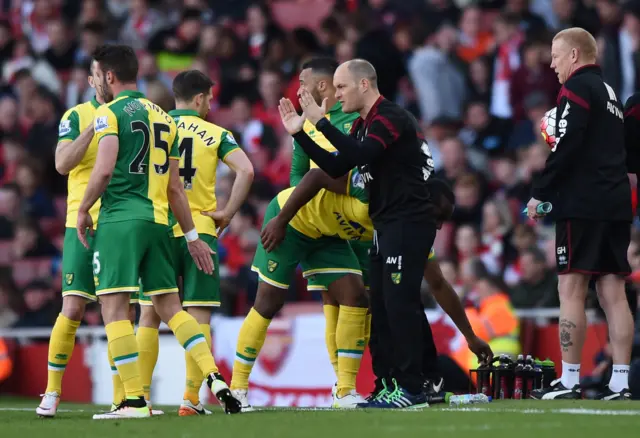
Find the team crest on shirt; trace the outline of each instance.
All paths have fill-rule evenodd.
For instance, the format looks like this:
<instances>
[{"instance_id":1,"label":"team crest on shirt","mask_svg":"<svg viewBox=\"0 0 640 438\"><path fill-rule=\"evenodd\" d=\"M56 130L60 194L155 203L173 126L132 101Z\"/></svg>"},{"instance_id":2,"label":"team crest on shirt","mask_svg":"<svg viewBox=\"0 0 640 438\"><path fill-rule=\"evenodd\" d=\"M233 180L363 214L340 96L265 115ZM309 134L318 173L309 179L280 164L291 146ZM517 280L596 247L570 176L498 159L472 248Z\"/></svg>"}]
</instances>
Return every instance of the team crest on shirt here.
<instances>
[{"instance_id":1,"label":"team crest on shirt","mask_svg":"<svg viewBox=\"0 0 640 438\"><path fill-rule=\"evenodd\" d=\"M352 182L353 186L359 188L364 189L365 185L362 176L358 171L354 171L352 174Z\"/></svg>"},{"instance_id":2,"label":"team crest on shirt","mask_svg":"<svg viewBox=\"0 0 640 438\"><path fill-rule=\"evenodd\" d=\"M74 274L72 273L66 273L65 276L65 282L67 286L71 285L73 282L74 278Z\"/></svg>"},{"instance_id":3,"label":"team crest on shirt","mask_svg":"<svg viewBox=\"0 0 640 438\"><path fill-rule=\"evenodd\" d=\"M63 136L68 135L71 131L71 121L69 120L64 120L60 122L59 127L59 136Z\"/></svg>"},{"instance_id":4,"label":"team crest on shirt","mask_svg":"<svg viewBox=\"0 0 640 438\"><path fill-rule=\"evenodd\" d=\"M277 268L279 264L278 262L272 260L268 260L268 270L270 273L274 272Z\"/></svg>"},{"instance_id":5,"label":"team crest on shirt","mask_svg":"<svg viewBox=\"0 0 640 438\"><path fill-rule=\"evenodd\" d=\"M100 132L108 128L108 117L106 116L101 116L103 117L98 117L95 122L95 130L96 132Z\"/></svg>"},{"instance_id":6,"label":"team crest on shirt","mask_svg":"<svg viewBox=\"0 0 640 438\"><path fill-rule=\"evenodd\" d=\"M345 123L344 126L344 131L346 132L350 132L352 125L352 123Z\"/></svg>"},{"instance_id":7,"label":"team crest on shirt","mask_svg":"<svg viewBox=\"0 0 640 438\"><path fill-rule=\"evenodd\" d=\"M392 273L391 275L391 279L393 283L397 285L400 284L402 276L402 273L400 272L396 272L398 273Z\"/></svg>"}]
</instances>

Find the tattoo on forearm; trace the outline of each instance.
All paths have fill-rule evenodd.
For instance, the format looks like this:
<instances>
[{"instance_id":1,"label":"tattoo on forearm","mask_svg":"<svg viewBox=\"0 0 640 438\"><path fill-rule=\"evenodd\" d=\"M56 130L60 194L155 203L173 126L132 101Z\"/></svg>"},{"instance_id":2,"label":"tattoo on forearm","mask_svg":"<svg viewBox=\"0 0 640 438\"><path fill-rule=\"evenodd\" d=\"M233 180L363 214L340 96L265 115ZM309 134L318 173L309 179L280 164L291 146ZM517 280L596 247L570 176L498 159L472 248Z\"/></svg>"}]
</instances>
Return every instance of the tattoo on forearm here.
<instances>
[{"instance_id":1,"label":"tattoo on forearm","mask_svg":"<svg viewBox=\"0 0 640 438\"><path fill-rule=\"evenodd\" d=\"M574 345L571 339L571 335L570 330L577 328L576 324L566 319L561 319L559 323L560 329L560 344L564 352L568 352L569 348Z\"/></svg>"}]
</instances>

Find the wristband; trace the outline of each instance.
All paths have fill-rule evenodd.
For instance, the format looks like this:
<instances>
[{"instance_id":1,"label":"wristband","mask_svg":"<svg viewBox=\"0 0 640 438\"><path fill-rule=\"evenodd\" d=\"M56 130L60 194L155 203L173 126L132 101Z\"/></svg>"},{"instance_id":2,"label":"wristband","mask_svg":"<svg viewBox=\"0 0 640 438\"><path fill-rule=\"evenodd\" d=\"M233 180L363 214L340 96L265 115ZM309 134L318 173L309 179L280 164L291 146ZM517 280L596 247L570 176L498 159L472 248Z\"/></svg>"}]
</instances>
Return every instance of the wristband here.
<instances>
[{"instance_id":1,"label":"wristband","mask_svg":"<svg viewBox=\"0 0 640 438\"><path fill-rule=\"evenodd\" d=\"M184 236L188 243L190 243L198 239L199 237L197 230L195 228L190 231L184 234Z\"/></svg>"}]
</instances>

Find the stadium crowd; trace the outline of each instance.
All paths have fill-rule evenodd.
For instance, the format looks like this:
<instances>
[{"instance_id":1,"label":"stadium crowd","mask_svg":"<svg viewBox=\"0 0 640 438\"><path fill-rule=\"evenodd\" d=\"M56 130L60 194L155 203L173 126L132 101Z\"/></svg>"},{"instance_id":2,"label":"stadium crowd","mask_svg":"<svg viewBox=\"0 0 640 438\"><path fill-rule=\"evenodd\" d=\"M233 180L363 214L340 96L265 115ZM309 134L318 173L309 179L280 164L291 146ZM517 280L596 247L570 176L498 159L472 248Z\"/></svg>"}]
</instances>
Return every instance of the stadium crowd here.
<instances>
[{"instance_id":1,"label":"stadium crowd","mask_svg":"<svg viewBox=\"0 0 640 438\"><path fill-rule=\"evenodd\" d=\"M139 89L166 110L172 109L171 79L184 68L198 68L215 80L215 101L209 119L231 130L252 161L257 175L249 198L220 241L223 314L244 316L255 294L258 279L249 271L266 206L276 193L289 185L291 139L283 130L277 107L281 95L295 101L301 62L314 54L334 55L340 62L357 57L367 59L376 67L382 95L409 108L421 122L436 164L436 175L452 183L457 203L453 218L438 234L435 250L446 278L470 302L497 293L507 293L515 308L558 307L552 222L530 222L520 213L530 197L531 176L542 169L549 152L538 131L540 117L554 105L559 83L549 66L551 35L562 28L580 25L597 36L600 62L608 82L623 102L636 90L640 71L640 0L621 5L615 0L504 0L472 2L465 0L299 0L295 1L203 0L6 0L0 3L0 244L0 327L51 327L60 307L61 260L66 184L53 165L59 120L64 110L93 97L87 80L91 51L100 44L114 40L134 46L140 59ZM636 296L640 279L640 235L636 235L628 252L634 272L629 279L629 296ZM233 181L221 165L217 186L218 205L224 205ZM289 301L315 300L300 276L290 291ZM100 325L100 309L88 306L84 324ZM433 303L425 293L425 306Z\"/></svg>"}]
</instances>

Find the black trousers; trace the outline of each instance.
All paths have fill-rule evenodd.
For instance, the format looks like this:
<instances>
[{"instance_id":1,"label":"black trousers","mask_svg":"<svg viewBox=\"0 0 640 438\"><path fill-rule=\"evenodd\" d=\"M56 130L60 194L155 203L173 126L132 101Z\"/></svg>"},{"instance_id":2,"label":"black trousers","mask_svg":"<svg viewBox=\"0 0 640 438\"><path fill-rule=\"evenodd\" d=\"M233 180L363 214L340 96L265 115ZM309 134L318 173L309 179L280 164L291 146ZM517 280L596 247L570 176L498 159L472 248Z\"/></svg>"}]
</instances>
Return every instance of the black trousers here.
<instances>
[{"instance_id":1,"label":"black trousers","mask_svg":"<svg viewBox=\"0 0 640 438\"><path fill-rule=\"evenodd\" d=\"M420 292L425 262L436 235L435 225L402 221L377 227L371 252L370 300L372 319L370 346L374 373L379 378L395 378L398 384L410 392L415 393L422 391L426 371L430 374L437 373L437 354L430 327L423 309Z\"/></svg>"}]
</instances>

